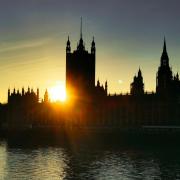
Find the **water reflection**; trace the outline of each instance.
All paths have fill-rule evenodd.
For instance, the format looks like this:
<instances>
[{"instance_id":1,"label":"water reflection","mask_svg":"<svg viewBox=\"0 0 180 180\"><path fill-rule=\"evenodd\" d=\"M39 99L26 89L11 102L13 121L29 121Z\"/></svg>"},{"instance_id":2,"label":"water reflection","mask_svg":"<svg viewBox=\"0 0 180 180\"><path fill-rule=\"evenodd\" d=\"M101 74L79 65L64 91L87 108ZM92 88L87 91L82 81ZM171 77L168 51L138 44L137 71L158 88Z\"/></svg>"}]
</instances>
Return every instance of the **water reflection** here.
<instances>
[{"instance_id":1,"label":"water reflection","mask_svg":"<svg viewBox=\"0 0 180 180\"><path fill-rule=\"evenodd\" d=\"M121 179L125 180L138 179L180 179L180 164L179 147L146 147L142 146L136 147L120 145L115 144L110 146L105 144L97 143L94 145L88 142L82 142L66 144L33 146L23 147L24 146L18 147L9 145L6 141L0 141L0 179L40 179L46 180L47 179L98 179Z\"/></svg>"},{"instance_id":2,"label":"water reflection","mask_svg":"<svg viewBox=\"0 0 180 180\"><path fill-rule=\"evenodd\" d=\"M15 178L20 179L49 179L50 176L53 179L62 179L65 177L66 171L65 172L66 166L65 159L68 159L64 156L66 155L63 151L62 149L52 149L50 148L46 149L40 148L36 150L12 149L11 148L8 152L7 164L6 169L8 173L6 177L7 179L11 179Z\"/></svg>"},{"instance_id":3,"label":"water reflection","mask_svg":"<svg viewBox=\"0 0 180 180\"><path fill-rule=\"evenodd\" d=\"M5 179L7 172L5 166L6 168L6 164L7 160L6 162L7 157L6 148L6 143L0 140L0 179Z\"/></svg>"}]
</instances>

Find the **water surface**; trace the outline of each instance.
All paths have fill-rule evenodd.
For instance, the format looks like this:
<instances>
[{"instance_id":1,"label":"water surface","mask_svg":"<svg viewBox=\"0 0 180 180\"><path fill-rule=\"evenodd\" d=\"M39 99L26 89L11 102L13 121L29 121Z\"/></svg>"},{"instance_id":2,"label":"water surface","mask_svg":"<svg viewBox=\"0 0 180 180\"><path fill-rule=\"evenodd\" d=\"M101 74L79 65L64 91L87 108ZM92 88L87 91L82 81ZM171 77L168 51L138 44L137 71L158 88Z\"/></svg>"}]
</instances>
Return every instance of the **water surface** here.
<instances>
[{"instance_id":1,"label":"water surface","mask_svg":"<svg viewBox=\"0 0 180 180\"><path fill-rule=\"evenodd\" d=\"M0 179L10 180L13 179L31 179L38 180L54 179L52 180L61 179L88 179L109 180L113 179L117 180L120 179L124 180L145 179L149 180L154 179L180 179L180 148L175 146L171 147L167 146L160 147L152 146L145 147L141 146L127 146L119 144L111 145L98 143L94 146L93 144L88 142L57 145L36 145L31 144L28 146L17 146L9 144L6 140L0 140Z\"/></svg>"}]
</instances>

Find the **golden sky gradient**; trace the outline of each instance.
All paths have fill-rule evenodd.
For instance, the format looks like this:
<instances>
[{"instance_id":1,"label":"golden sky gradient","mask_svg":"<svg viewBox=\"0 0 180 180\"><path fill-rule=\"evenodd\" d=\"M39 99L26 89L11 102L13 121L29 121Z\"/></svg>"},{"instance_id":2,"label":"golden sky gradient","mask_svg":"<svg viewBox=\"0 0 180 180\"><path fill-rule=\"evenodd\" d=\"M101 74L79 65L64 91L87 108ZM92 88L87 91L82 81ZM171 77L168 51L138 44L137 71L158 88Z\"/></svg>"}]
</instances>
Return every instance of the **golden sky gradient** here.
<instances>
[{"instance_id":1,"label":"golden sky gradient","mask_svg":"<svg viewBox=\"0 0 180 180\"><path fill-rule=\"evenodd\" d=\"M175 73L179 70L179 66L180 52L179 54L180 42L179 36L180 26L179 19L180 15L178 7L179 1L175 0L159 1L154 0L145 2L141 0L134 2L129 0L95 1L96 0L88 1L77 0L75 5L73 0L67 1L52 0L26 1L18 0L14 1L6 0L2 0L0 8L0 91L0 102L7 102L7 91L9 87L13 90L13 88L20 89L23 87L27 90L28 86L35 89L40 88L40 95L42 98L46 88L51 89L58 81L65 85L65 48L68 35L70 36L72 50L76 49L77 43L79 41L80 17L83 16L83 37L86 49L90 50L92 38L95 35L96 49L96 80L99 79L103 84L107 79L109 93L124 93L129 92L130 87L133 77L140 67L144 78L145 86L145 91L150 91L155 90L156 74L159 64L162 51L164 34L166 36L167 48L171 64Z\"/></svg>"}]
</instances>

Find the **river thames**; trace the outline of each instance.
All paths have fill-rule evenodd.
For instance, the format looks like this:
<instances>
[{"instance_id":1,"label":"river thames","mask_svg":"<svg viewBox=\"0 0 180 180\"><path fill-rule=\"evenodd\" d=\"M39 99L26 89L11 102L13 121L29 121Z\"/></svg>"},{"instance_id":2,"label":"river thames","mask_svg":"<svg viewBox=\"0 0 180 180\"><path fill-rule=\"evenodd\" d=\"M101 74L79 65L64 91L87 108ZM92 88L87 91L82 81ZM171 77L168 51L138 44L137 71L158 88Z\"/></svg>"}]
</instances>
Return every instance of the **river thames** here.
<instances>
[{"instance_id":1,"label":"river thames","mask_svg":"<svg viewBox=\"0 0 180 180\"><path fill-rule=\"evenodd\" d=\"M130 146L118 144L112 145L97 143L94 145L88 142L74 143L53 145L48 143L45 145L32 144L32 143L25 146L21 145L16 146L11 144L5 140L0 140L0 180L24 180L28 179L39 180L46 180L50 179L54 180L59 179L75 179L82 180L80 179L115 180L121 179L124 180L145 179L150 180L157 179L180 179L180 148L175 146L150 146L146 147L142 146Z\"/></svg>"}]
</instances>

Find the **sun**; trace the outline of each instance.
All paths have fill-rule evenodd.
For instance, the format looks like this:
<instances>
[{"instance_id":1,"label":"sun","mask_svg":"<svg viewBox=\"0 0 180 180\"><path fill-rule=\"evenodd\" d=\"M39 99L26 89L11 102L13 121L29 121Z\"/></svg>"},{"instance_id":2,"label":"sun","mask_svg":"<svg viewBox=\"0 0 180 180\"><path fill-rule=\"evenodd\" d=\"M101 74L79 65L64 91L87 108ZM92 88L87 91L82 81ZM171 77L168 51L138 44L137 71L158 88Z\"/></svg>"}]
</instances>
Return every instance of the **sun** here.
<instances>
[{"instance_id":1,"label":"sun","mask_svg":"<svg viewBox=\"0 0 180 180\"><path fill-rule=\"evenodd\" d=\"M57 83L53 86L49 88L48 88L50 99L52 102L61 101L61 102L65 102L66 100L66 94L65 85L60 82L55 82Z\"/></svg>"}]
</instances>

